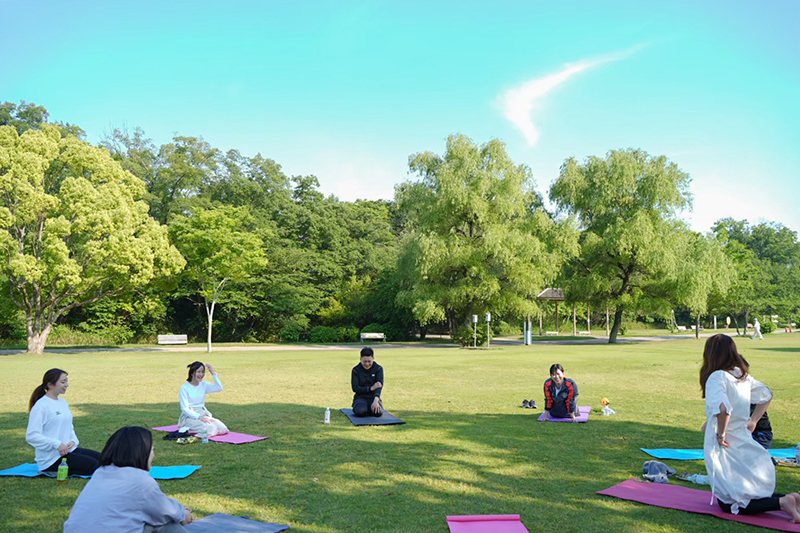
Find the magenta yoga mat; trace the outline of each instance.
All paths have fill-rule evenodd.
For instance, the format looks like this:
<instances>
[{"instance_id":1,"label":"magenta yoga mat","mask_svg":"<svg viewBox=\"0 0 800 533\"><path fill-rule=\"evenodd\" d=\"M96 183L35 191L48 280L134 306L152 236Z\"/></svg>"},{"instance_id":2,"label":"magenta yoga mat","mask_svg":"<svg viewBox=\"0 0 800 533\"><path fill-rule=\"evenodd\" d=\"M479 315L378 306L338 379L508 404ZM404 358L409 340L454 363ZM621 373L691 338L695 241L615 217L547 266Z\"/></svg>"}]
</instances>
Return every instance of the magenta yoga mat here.
<instances>
[{"instance_id":1,"label":"magenta yoga mat","mask_svg":"<svg viewBox=\"0 0 800 533\"><path fill-rule=\"evenodd\" d=\"M588 422L588 419L591 408L590 406L579 406L578 408L579 414L576 418L576 422L583 423ZM548 418L548 422L572 422L572 418L553 418ZM539 421L543 421L544 413L542 413L537 420Z\"/></svg>"},{"instance_id":2,"label":"magenta yoga mat","mask_svg":"<svg viewBox=\"0 0 800 533\"><path fill-rule=\"evenodd\" d=\"M524 526L520 520L520 515L464 515L462 516L447 516L447 522L451 533L529 533L529 530Z\"/></svg>"},{"instance_id":3,"label":"magenta yoga mat","mask_svg":"<svg viewBox=\"0 0 800 533\"><path fill-rule=\"evenodd\" d=\"M712 496L710 491L699 490L677 485L642 482L635 479L630 479L597 493L603 495L655 506L714 516L718 518L781 531L800 532L800 524L789 523L789 515L781 511L773 511L751 516L735 515L723 512L715 502L711 503Z\"/></svg>"},{"instance_id":4,"label":"magenta yoga mat","mask_svg":"<svg viewBox=\"0 0 800 533\"><path fill-rule=\"evenodd\" d=\"M209 440L220 443L243 444L263 440L271 438L267 436L257 436L235 432L229 432L225 434L209 437ZM172 425L171 426L155 427L151 429L154 431L171 432L179 430L179 425Z\"/></svg>"}]
</instances>

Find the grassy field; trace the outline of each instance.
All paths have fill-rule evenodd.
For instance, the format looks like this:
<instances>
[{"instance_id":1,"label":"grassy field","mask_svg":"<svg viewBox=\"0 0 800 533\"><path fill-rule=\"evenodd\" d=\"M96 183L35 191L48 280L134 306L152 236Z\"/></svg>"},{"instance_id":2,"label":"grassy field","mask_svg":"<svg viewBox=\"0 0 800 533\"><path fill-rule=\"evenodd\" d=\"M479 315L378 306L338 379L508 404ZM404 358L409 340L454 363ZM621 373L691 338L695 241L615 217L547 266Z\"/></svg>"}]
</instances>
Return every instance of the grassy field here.
<instances>
[{"instance_id":1,"label":"grassy field","mask_svg":"<svg viewBox=\"0 0 800 533\"><path fill-rule=\"evenodd\" d=\"M33 461L33 451L24 441L27 399L46 369L59 366L70 373L70 387L65 397L71 406L82 446L100 450L111 432L124 425L157 426L178 421L177 390L186 377L186 365L195 358L212 363L219 372L226 390L209 397L208 408L234 431L271 435L271 440L240 446L217 444L181 446L157 438L155 465L200 464L204 467L188 479L160 482L163 491L195 510L197 516L220 512L289 524L295 533L379 532L447 532L446 514L520 514L530 532L569 531L705 532L753 530L749 526L597 496L594 492L639 474L647 457L638 447L700 448L704 408L697 381L703 341L684 340L622 345L559 346L550 344L476 351L427 347L376 350L376 359L386 370L385 406L408 423L403 426L355 428L336 409L350 405L349 369L359 361L357 351L218 351L212 354L134 352L0 356L0 468ZM756 377L772 387L776 398L770 411L778 447L790 447L800 440L800 335L772 335L763 342L737 340ZM0 532L57 532L86 481L74 479L61 488L52 479L0 478L4 512L0 514ZM520 409L523 397L543 402L541 386L552 362L561 362L580 388L579 403L594 408L589 424L537 424L540 411ZM800 490L800 469L778 468L778 491ZM597 415L603 395L609 398L618 415L608 418ZM702 462L667 462L680 470L703 472ZM334 411L331 426L321 423L327 405Z\"/></svg>"}]
</instances>

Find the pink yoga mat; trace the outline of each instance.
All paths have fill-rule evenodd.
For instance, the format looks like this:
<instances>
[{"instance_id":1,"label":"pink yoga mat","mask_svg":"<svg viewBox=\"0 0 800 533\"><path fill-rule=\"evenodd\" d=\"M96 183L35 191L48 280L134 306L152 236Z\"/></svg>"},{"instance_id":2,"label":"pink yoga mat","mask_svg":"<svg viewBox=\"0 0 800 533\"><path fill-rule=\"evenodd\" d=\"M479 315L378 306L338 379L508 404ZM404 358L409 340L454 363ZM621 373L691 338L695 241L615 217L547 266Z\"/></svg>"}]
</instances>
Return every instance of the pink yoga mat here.
<instances>
[{"instance_id":1,"label":"pink yoga mat","mask_svg":"<svg viewBox=\"0 0 800 533\"><path fill-rule=\"evenodd\" d=\"M209 437L209 440L222 443L239 444L254 442L267 439L270 437L256 436L235 432L229 432L225 434ZM179 425L173 425L171 426L155 427L151 430L156 431L171 432L179 430Z\"/></svg>"},{"instance_id":2,"label":"pink yoga mat","mask_svg":"<svg viewBox=\"0 0 800 533\"><path fill-rule=\"evenodd\" d=\"M519 515L470 515L466 516L447 516L447 522L451 533L529 533L528 529L521 523Z\"/></svg>"},{"instance_id":3,"label":"pink yoga mat","mask_svg":"<svg viewBox=\"0 0 800 533\"><path fill-rule=\"evenodd\" d=\"M789 515L781 511L774 511L750 516L734 515L723 512L716 503L710 504L712 492L699 490L677 485L642 482L631 479L596 493L604 495L660 507L710 515L723 519L776 530L794 532L800 532L800 524L793 524L789 522Z\"/></svg>"},{"instance_id":4,"label":"pink yoga mat","mask_svg":"<svg viewBox=\"0 0 800 533\"><path fill-rule=\"evenodd\" d=\"M576 421L580 423L584 423L588 421L589 414L591 410L591 406L578 406L579 416L576 417ZM572 418L554 418L550 417L547 421L558 422L572 422ZM542 413L537 420L539 421L543 421L544 413Z\"/></svg>"}]
</instances>

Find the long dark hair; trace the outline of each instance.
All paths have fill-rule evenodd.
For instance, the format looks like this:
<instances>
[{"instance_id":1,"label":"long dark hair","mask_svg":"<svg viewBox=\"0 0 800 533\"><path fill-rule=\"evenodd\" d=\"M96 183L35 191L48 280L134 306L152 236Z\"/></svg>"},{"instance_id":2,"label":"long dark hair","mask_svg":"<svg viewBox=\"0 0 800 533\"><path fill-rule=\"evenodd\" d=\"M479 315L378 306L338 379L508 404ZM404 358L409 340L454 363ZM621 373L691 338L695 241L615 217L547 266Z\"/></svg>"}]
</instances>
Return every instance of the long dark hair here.
<instances>
[{"instance_id":1,"label":"long dark hair","mask_svg":"<svg viewBox=\"0 0 800 533\"><path fill-rule=\"evenodd\" d=\"M707 380L712 373L718 370L731 370L736 367L740 368L742 372L740 379L744 379L748 374L749 370L749 366L747 362L738 352L735 343L732 338L724 334L717 334L708 338L705 345L703 356L703 364L700 370L700 382L702 393L702 397L705 398L705 388Z\"/></svg>"},{"instance_id":2,"label":"long dark hair","mask_svg":"<svg viewBox=\"0 0 800 533\"><path fill-rule=\"evenodd\" d=\"M127 426L116 431L108 440L100 456L99 465L103 466L114 465L118 467L134 467L147 471L150 452L153 445L152 434L148 429L136 426Z\"/></svg>"},{"instance_id":3,"label":"long dark hair","mask_svg":"<svg viewBox=\"0 0 800 533\"><path fill-rule=\"evenodd\" d=\"M188 370L189 368L187 382L191 382L194 376L194 373L201 367L206 367L203 363L199 361L196 361L187 366Z\"/></svg>"},{"instance_id":4,"label":"long dark hair","mask_svg":"<svg viewBox=\"0 0 800 533\"><path fill-rule=\"evenodd\" d=\"M62 374L68 374L65 371L57 368L53 368L44 373L42 384L38 385L32 392L29 402L29 412L38 400L42 398L46 393L48 389L47 385L56 383L58 381Z\"/></svg>"}]
</instances>

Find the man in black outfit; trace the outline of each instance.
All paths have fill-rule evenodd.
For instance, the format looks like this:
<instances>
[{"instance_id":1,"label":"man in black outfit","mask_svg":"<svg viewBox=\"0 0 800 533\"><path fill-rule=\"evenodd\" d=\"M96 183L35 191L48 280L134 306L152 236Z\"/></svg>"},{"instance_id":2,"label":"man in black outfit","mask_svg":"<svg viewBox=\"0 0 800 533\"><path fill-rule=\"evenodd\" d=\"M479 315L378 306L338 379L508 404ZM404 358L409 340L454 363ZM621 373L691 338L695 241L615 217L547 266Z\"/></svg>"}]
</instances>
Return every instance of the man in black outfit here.
<instances>
[{"instance_id":1,"label":"man in black outfit","mask_svg":"<svg viewBox=\"0 0 800 533\"><path fill-rule=\"evenodd\" d=\"M354 393L353 408L354 415L359 417L370 416L380 417L383 413L380 397L383 385L384 377L383 368L374 361L374 353L371 348L366 347L361 350L360 357L360 363L353 368L351 374L351 385Z\"/></svg>"}]
</instances>

